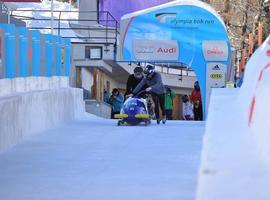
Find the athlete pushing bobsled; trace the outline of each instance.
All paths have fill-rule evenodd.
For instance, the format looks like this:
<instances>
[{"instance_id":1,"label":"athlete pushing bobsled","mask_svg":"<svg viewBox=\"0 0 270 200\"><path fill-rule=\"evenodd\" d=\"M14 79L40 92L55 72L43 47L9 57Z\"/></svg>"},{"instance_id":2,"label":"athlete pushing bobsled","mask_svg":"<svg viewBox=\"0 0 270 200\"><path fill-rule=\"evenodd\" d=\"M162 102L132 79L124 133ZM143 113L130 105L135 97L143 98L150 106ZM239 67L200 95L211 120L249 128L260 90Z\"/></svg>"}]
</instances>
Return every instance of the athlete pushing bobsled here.
<instances>
[{"instance_id":1,"label":"athlete pushing bobsled","mask_svg":"<svg viewBox=\"0 0 270 200\"><path fill-rule=\"evenodd\" d=\"M160 73L156 72L153 65L147 65L144 70L145 77L143 78L132 92L132 93L126 96L128 98L124 104L120 114L114 117L119 118L118 126L126 122L132 125L136 125L143 121L146 125L150 123L150 119L147 107L146 101L139 98L139 97L144 91L151 94L154 101L155 107L155 114L157 121L158 125L162 121L164 125L166 121L165 108L165 88L162 82ZM162 112L162 116L160 118L159 107L160 107Z\"/></svg>"}]
</instances>

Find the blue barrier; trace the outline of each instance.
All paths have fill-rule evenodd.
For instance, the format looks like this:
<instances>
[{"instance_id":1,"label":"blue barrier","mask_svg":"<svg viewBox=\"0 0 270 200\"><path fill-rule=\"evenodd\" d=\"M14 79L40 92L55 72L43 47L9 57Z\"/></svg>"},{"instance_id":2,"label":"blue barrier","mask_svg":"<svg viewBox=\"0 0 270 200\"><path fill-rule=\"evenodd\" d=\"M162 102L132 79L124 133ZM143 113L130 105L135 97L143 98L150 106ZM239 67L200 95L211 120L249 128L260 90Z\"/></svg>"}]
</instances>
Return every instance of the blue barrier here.
<instances>
[{"instance_id":1,"label":"blue barrier","mask_svg":"<svg viewBox=\"0 0 270 200\"><path fill-rule=\"evenodd\" d=\"M0 24L1 34L3 35L1 41L3 47L1 53L0 74L0 78L13 78L17 76L21 77L34 76L69 76L71 63L71 43L70 39L65 39L59 36L55 36L50 34L40 34L40 32L36 30L29 30L23 27L16 27L12 24Z\"/></svg>"},{"instance_id":2,"label":"blue barrier","mask_svg":"<svg viewBox=\"0 0 270 200\"><path fill-rule=\"evenodd\" d=\"M46 59L45 66L45 76L50 76L54 75L52 74L53 70L53 52L52 54L53 49L52 44L53 46L53 36L50 34L46 34L45 37L45 55Z\"/></svg>"},{"instance_id":3,"label":"blue barrier","mask_svg":"<svg viewBox=\"0 0 270 200\"><path fill-rule=\"evenodd\" d=\"M5 52L5 62L3 67L5 68L5 77L8 78L14 78L15 76L15 37L16 33L15 29L15 25L9 24L0 24L0 28L4 30L5 38L4 36L5 42L4 50Z\"/></svg>"},{"instance_id":4,"label":"blue barrier","mask_svg":"<svg viewBox=\"0 0 270 200\"><path fill-rule=\"evenodd\" d=\"M29 76L28 68L29 64L28 59L28 30L26 28L20 27L18 28L19 38L19 76L21 77L25 77Z\"/></svg>"},{"instance_id":5,"label":"blue barrier","mask_svg":"<svg viewBox=\"0 0 270 200\"><path fill-rule=\"evenodd\" d=\"M55 60L56 64L56 74L57 76L61 76L61 54L62 42L62 38L58 36L54 36L55 48L56 62Z\"/></svg>"},{"instance_id":6,"label":"blue barrier","mask_svg":"<svg viewBox=\"0 0 270 200\"><path fill-rule=\"evenodd\" d=\"M71 64L71 43L70 39L66 39L66 38L64 39L65 45L65 76L69 76Z\"/></svg>"},{"instance_id":7,"label":"blue barrier","mask_svg":"<svg viewBox=\"0 0 270 200\"><path fill-rule=\"evenodd\" d=\"M31 57L32 66L32 70L33 76L39 76L41 75L41 71L40 69L41 65L41 61L40 54L41 54L40 47L41 46L40 41L40 32L35 30L33 30L32 32L31 30L32 38L32 49L29 53Z\"/></svg>"}]
</instances>

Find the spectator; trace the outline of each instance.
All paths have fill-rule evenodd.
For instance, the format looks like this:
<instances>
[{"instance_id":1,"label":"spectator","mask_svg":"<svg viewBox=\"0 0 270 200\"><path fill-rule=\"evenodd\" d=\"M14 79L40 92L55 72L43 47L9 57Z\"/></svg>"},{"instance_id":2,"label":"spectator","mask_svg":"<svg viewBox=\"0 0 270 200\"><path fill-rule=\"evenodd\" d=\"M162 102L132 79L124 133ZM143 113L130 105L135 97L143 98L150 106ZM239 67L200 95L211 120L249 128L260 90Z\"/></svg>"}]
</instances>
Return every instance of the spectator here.
<instances>
[{"instance_id":1,"label":"spectator","mask_svg":"<svg viewBox=\"0 0 270 200\"><path fill-rule=\"evenodd\" d=\"M190 99L192 104L193 104L194 120L197 121L199 121L203 119L202 106L202 102L200 88L199 83L197 80L194 84L194 88L191 95Z\"/></svg>"},{"instance_id":2,"label":"spectator","mask_svg":"<svg viewBox=\"0 0 270 200\"><path fill-rule=\"evenodd\" d=\"M245 71L244 67L241 72L240 77L236 85L238 89L239 88L242 86L244 79L244 69Z\"/></svg>"},{"instance_id":3,"label":"spectator","mask_svg":"<svg viewBox=\"0 0 270 200\"><path fill-rule=\"evenodd\" d=\"M166 116L167 120L172 120L173 108L173 101L176 95L174 91L171 91L171 88L167 87L166 88L165 100L165 104Z\"/></svg>"},{"instance_id":4,"label":"spectator","mask_svg":"<svg viewBox=\"0 0 270 200\"><path fill-rule=\"evenodd\" d=\"M183 104L182 103L183 107L183 113L182 118L185 120L193 120L193 107L189 99L188 95L184 95L182 98Z\"/></svg>"},{"instance_id":5,"label":"spectator","mask_svg":"<svg viewBox=\"0 0 270 200\"><path fill-rule=\"evenodd\" d=\"M105 103L109 103L109 95L107 91L105 90L104 89L103 100Z\"/></svg>"},{"instance_id":6,"label":"spectator","mask_svg":"<svg viewBox=\"0 0 270 200\"><path fill-rule=\"evenodd\" d=\"M119 114L123 105L124 99L123 95L121 94L117 88L115 88L112 90L112 94L109 100L109 103L112 105L111 118L114 119L114 115L117 114Z\"/></svg>"},{"instance_id":7,"label":"spectator","mask_svg":"<svg viewBox=\"0 0 270 200\"><path fill-rule=\"evenodd\" d=\"M156 72L155 73L154 66L150 65L147 65L144 70L144 74L146 75L132 92L131 96L138 94L138 93L146 88L145 91L151 93L155 106L155 114L157 121L158 124L160 124L161 119L164 124L166 122L165 103L165 89L163 84L162 81L160 73ZM160 117L159 112L159 107L161 108L162 114L162 118Z\"/></svg>"}]
</instances>

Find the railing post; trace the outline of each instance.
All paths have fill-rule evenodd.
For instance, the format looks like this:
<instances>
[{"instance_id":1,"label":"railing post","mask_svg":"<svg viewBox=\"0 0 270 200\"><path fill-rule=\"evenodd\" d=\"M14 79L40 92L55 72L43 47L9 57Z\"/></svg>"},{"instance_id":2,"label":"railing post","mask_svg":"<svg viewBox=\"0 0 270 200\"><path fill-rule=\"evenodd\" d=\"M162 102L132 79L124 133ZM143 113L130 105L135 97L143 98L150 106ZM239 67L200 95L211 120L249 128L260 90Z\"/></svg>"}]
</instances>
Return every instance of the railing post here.
<instances>
[{"instance_id":1,"label":"railing post","mask_svg":"<svg viewBox=\"0 0 270 200\"><path fill-rule=\"evenodd\" d=\"M53 26L54 22L54 18L53 20L54 16L53 14L54 10L54 0L51 0L51 34L55 33L54 32L54 28Z\"/></svg>"},{"instance_id":2,"label":"railing post","mask_svg":"<svg viewBox=\"0 0 270 200\"><path fill-rule=\"evenodd\" d=\"M59 12L58 25L58 36L60 36L60 30L61 22L60 24L61 16L62 11Z\"/></svg>"},{"instance_id":3,"label":"railing post","mask_svg":"<svg viewBox=\"0 0 270 200\"><path fill-rule=\"evenodd\" d=\"M11 18L10 14L10 10L11 9L7 8L7 24L10 24Z\"/></svg>"},{"instance_id":4,"label":"railing post","mask_svg":"<svg viewBox=\"0 0 270 200\"><path fill-rule=\"evenodd\" d=\"M115 29L116 27L115 32L115 42L117 47L117 37L118 27L118 23L115 19L116 24L115 22L116 26Z\"/></svg>"},{"instance_id":5,"label":"railing post","mask_svg":"<svg viewBox=\"0 0 270 200\"><path fill-rule=\"evenodd\" d=\"M108 43L108 10L106 13L106 43Z\"/></svg>"}]
</instances>

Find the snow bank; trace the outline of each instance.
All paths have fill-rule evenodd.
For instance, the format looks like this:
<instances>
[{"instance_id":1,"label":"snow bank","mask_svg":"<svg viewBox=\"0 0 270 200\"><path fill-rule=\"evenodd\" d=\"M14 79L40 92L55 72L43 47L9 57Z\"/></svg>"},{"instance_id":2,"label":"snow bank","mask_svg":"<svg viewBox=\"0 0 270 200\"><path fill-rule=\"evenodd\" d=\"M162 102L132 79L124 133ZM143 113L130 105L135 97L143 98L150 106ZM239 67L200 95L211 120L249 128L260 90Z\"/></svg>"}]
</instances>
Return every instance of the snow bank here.
<instances>
[{"instance_id":1,"label":"snow bank","mask_svg":"<svg viewBox=\"0 0 270 200\"><path fill-rule=\"evenodd\" d=\"M251 59L250 63L247 64L244 79L245 79L239 96L239 100L246 100L243 105L244 115L249 127L254 135L255 141L259 149L262 160L267 163L270 169L270 111L270 105L269 107L270 99L270 36L262 46Z\"/></svg>"},{"instance_id":2,"label":"snow bank","mask_svg":"<svg viewBox=\"0 0 270 200\"><path fill-rule=\"evenodd\" d=\"M66 84L65 80L58 79L57 77L45 78L40 77L38 78L30 77L28 78L22 78L6 80L5 79L0 81L0 89L1 93L0 100L0 152L5 150L20 142L23 138L35 133L45 130L64 122L80 118L84 115L84 110L83 93L81 89L69 88Z\"/></svg>"},{"instance_id":3,"label":"snow bank","mask_svg":"<svg viewBox=\"0 0 270 200\"><path fill-rule=\"evenodd\" d=\"M203 144L202 159L199 176L199 182L197 190L197 200L237 200L241 199L250 200L258 199L263 200L268 200L270 195L269 186L270 188L270 133L270 106L268 106L270 99L270 38L268 38L261 47L257 50L248 63L246 67L243 85L241 89L214 89L211 96L208 118L206 124L206 132Z\"/></svg>"},{"instance_id":4,"label":"snow bank","mask_svg":"<svg viewBox=\"0 0 270 200\"><path fill-rule=\"evenodd\" d=\"M261 48L258 49L249 62L246 67L243 85L240 91L239 95L238 100L242 102L242 105L244 116L245 121L248 125L254 135L255 141L260 151L260 155L264 161L268 164L270 170L270 167L270 128L270 105L269 107L270 99L270 36L264 43Z\"/></svg>"},{"instance_id":5,"label":"snow bank","mask_svg":"<svg viewBox=\"0 0 270 200\"><path fill-rule=\"evenodd\" d=\"M241 101L241 106L246 114L245 118L248 122L249 118L248 113L250 108L250 104L251 102L253 97L257 91L257 87L259 86L260 82L259 77L260 79L260 75L266 66L266 65L270 63L270 52L269 39L267 39L260 48L256 51L247 64L245 68L244 80L243 84L239 93L239 97L238 99L240 103ZM264 80L265 76L269 76L269 73L268 75L264 74L262 78L263 78Z\"/></svg>"},{"instance_id":6,"label":"snow bank","mask_svg":"<svg viewBox=\"0 0 270 200\"><path fill-rule=\"evenodd\" d=\"M38 3L30 3L32 2L26 3L28 2L20 3L14 3L16 2L9 3L5 3L9 8L14 9L20 9L25 8L23 9L39 10L37 9L46 10L50 10L51 8L51 1L47 0L42 0L42 2ZM64 2L59 2L61 1L54 0L54 9L57 10L77 10L73 6L68 3Z\"/></svg>"}]
</instances>

